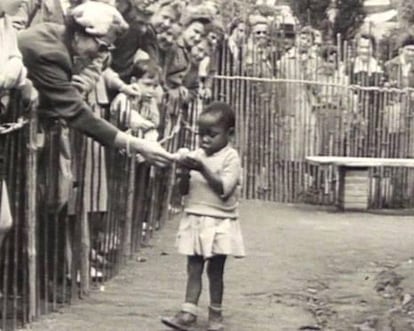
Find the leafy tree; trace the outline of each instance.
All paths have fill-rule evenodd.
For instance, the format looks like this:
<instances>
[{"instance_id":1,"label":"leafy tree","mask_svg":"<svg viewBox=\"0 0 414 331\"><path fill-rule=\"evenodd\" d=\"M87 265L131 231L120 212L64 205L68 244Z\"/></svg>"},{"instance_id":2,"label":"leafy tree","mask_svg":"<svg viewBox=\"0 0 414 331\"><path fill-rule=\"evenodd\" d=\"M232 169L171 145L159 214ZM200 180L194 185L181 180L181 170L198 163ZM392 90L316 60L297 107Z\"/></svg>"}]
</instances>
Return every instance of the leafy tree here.
<instances>
[{"instance_id":1,"label":"leafy tree","mask_svg":"<svg viewBox=\"0 0 414 331\"><path fill-rule=\"evenodd\" d=\"M384 62L396 56L397 56L399 47L400 47L402 39L406 36L406 31L400 27L397 27L387 32L385 36L379 41L378 48L378 55L380 60Z\"/></svg>"},{"instance_id":2,"label":"leafy tree","mask_svg":"<svg viewBox=\"0 0 414 331\"><path fill-rule=\"evenodd\" d=\"M219 0L223 20L225 24L227 24L237 17L241 18L246 19L248 14L250 13L256 2L255 0Z\"/></svg>"},{"instance_id":3,"label":"leafy tree","mask_svg":"<svg viewBox=\"0 0 414 331\"><path fill-rule=\"evenodd\" d=\"M310 25L317 29L321 29L323 23L327 18L326 12L331 0L290 0L290 5L294 13L300 21L302 25Z\"/></svg>"},{"instance_id":4,"label":"leafy tree","mask_svg":"<svg viewBox=\"0 0 414 331\"><path fill-rule=\"evenodd\" d=\"M366 16L366 13L364 9L364 0L337 0L337 7L338 11L334 25L334 39L338 33L341 35L343 40L349 40L353 38L363 23Z\"/></svg>"}]
</instances>

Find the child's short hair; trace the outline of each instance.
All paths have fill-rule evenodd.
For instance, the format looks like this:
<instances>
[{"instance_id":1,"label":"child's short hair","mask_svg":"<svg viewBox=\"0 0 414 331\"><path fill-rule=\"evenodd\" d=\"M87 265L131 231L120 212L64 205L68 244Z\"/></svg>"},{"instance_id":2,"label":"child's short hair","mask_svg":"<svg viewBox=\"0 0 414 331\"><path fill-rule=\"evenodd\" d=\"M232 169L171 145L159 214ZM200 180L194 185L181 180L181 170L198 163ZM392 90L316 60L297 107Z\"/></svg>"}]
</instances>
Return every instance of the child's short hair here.
<instances>
[{"instance_id":1,"label":"child's short hair","mask_svg":"<svg viewBox=\"0 0 414 331\"><path fill-rule=\"evenodd\" d=\"M134 63L132 71L132 76L138 79L142 78L145 74L146 75L151 78L158 79L156 80L161 80L162 74L162 70L160 66L152 59L142 59L144 60L139 60Z\"/></svg>"},{"instance_id":2,"label":"child's short hair","mask_svg":"<svg viewBox=\"0 0 414 331\"><path fill-rule=\"evenodd\" d=\"M201 117L208 114L209 115L214 115L219 117L220 121L225 125L226 129L234 128L235 126L235 114L231 106L228 104L224 102L217 101L213 101L205 107L205 108L200 115L200 117Z\"/></svg>"}]
</instances>

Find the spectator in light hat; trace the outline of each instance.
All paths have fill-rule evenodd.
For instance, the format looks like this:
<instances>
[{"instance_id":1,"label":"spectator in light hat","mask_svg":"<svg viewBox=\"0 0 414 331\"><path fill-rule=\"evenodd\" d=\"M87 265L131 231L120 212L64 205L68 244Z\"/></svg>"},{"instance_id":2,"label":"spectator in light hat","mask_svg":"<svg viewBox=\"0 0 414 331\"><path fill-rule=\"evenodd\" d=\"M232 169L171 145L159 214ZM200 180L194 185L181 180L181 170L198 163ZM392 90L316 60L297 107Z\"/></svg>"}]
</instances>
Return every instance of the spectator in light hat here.
<instances>
[{"instance_id":1,"label":"spectator in light hat","mask_svg":"<svg viewBox=\"0 0 414 331\"><path fill-rule=\"evenodd\" d=\"M247 43L245 59L246 72L250 75L261 77L270 77L273 73L273 67L271 61L271 49L268 44L269 38L269 24L267 19L261 15L254 14L249 16L250 34L249 39Z\"/></svg>"},{"instance_id":2,"label":"spectator in light hat","mask_svg":"<svg viewBox=\"0 0 414 331\"><path fill-rule=\"evenodd\" d=\"M125 21L122 16L113 6L95 1L90 1L73 8L68 16L66 26L66 33L69 33L68 37L73 36L72 45L72 50L79 56L88 55L89 51L95 53L103 50L112 50L116 39L128 30L129 26ZM88 47L82 47L82 41L86 42L92 39L97 43L97 48L89 44ZM76 42L81 40L81 45Z\"/></svg>"},{"instance_id":3,"label":"spectator in light hat","mask_svg":"<svg viewBox=\"0 0 414 331\"><path fill-rule=\"evenodd\" d=\"M70 79L74 72L72 59L77 56L90 58L92 60L102 52L111 48L117 37L123 34L127 30L128 25L117 10L112 6L97 2L87 2L77 7L71 11L64 26L51 23L40 24L19 33L19 47L22 53L24 62L28 70L28 75L32 80L40 95L39 117L44 120L57 119L63 120L71 127L106 145L122 148L129 148L132 153L140 153L151 162L158 165L164 165L170 162L171 156L158 143L145 141L127 135L103 119L96 117L81 95L73 85Z\"/></svg>"},{"instance_id":4,"label":"spectator in light hat","mask_svg":"<svg viewBox=\"0 0 414 331\"><path fill-rule=\"evenodd\" d=\"M256 46L264 47L268 43L269 24L267 20L264 16L258 15L251 15L249 18L250 32L250 36L253 42Z\"/></svg>"}]
</instances>

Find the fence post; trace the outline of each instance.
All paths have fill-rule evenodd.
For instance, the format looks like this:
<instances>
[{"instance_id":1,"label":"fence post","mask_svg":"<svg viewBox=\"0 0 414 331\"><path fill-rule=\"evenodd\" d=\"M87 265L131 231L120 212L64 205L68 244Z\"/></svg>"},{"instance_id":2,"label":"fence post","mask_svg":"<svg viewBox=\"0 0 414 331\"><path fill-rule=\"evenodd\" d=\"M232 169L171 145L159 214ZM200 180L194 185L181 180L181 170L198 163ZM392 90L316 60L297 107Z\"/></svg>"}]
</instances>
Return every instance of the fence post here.
<instances>
[{"instance_id":1,"label":"fence post","mask_svg":"<svg viewBox=\"0 0 414 331\"><path fill-rule=\"evenodd\" d=\"M37 127L37 115L34 108L30 112L29 121L28 138L27 136L28 147L27 145L28 154L26 160L26 202L27 200L25 216L27 243L28 273L28 289L29 293L28 312L28 322L30 323L38 316L37 309L36 285L37 283L37 251L36 247L37 243L37 226L36 228L37 215L36 211L37 207L36 201L37 193Z\"/></svg>"},{"instance_id":2,"label":"fence post","mask_svg":"<svg viewBox=\"0 0 414 331\"><path fill-rule=\"evenodd\" d=\"M127 193L126 191L127 198L125 224L123 231L122 256L122 263L126 263L126 262L132 255L132 220L134 213L134 200L136 177L136 158L134 155L130 157L129 164L129 176L127 186Z\"/></svg>"}]
</instances>

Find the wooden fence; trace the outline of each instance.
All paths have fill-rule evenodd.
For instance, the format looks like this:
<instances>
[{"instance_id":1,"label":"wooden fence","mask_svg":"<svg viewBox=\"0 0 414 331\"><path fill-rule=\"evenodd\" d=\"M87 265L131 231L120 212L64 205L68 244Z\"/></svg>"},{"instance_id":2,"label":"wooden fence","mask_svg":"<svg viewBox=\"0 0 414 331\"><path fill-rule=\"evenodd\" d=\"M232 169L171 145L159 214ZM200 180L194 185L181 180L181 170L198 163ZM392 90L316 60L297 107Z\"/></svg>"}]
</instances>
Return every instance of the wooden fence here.
<instances>
[{"instance_id":1,"label":"wooden fence","mask_svg":"<svg viewBox=\"0 0 414 331\"><path fill-rule=\"evenodd\" d=\"M36 112L24 111L17 93L12 93L8 105L8 110L3 112L0 134L2 151L1 174L7 184L1 195L8 191L9 203L1 205L2 214L10 207L12 218L10 229L3 226L5 222L3 214L0 221L1 239L5 239L0 245L0 329L5 331L21 328L35 320L41 315L56 311L62 306L89 295L92 290L100 288L104 282L114 276L136 252L150 240L155 230L161 227L171 214L170 203L174 179L174 168L158 170L121 151L104 147L80 134L73 132L58 121L43 121L43 131L37 124ZM180 139L176 125L172 133L162 141L170 150L177 149ZM106 116L106 109L92 105L97 115ZM7 132L7 122L12 123L13 131ZM114 123L120 125L119 118L111 118Z\"/></svg>"},{"instance_id":2,"label":"wooden fence","mask_svg":"<svg viewBox=\"0 0 414 331\"><path fill-rule=\"evenodd\" d=\"M294 47L288 52L280 52L274 47L253 47L247 43L240 59L235 58L229 47L224 47L218 58L218 71L214 81L214 98L228 102L235 108L237 121L236 134L236 146L241 155L244 169L243 198L295 203L306 202L333 204L337 191L338 175L334 168L319 168L309 166L305 161L306 156L320 155L412 158L414 153L413 137L414 133L412 107L414 89L408 87L411 77L391 77L384 63L371 57L365 68L354 55L354 51L345 43L342 48L330 46L334 51L330 58L323 49L311 49L304 52ZM371 170L370 208L400 208L413 206L413 172L406 169L375 168Z\"/></svg>"},{"instance_id":3,"label":"wooden fence","mask_svg":"<svg viewBox=\"0 0 414 331\"><path fill-rule=\"evenodd\" d=\"M338 175L334 168L319 169L308 165L304 158L311 155L330 156L354 156L410 158L414 156L413 144L414 130L413 116L411 108L412 99L411 90L396 90L373 87L340 87L346 97L342 106L331 104L309 106L304 98L298 102L294 99L304 87L304 83L284 80L266 80L241 77L218 77L222 84L227 84L229 89L234 89L238 93L226 93L222 99L233 104L237 115L236 146L242 157L245 181L243 195L246 199L256 199L290 203L307 202L330 204L335 201ZM375 208L397 208L413 206L413 172L406 169L396 169L378 168L371 171L371 192L370 207ZM287 89L295 92L288 98L282 98L278 92ZM318 82L313 82L313 87L318 87ZM297 103L297 108L289 106Z\"/></svg>"}]
</instances>

